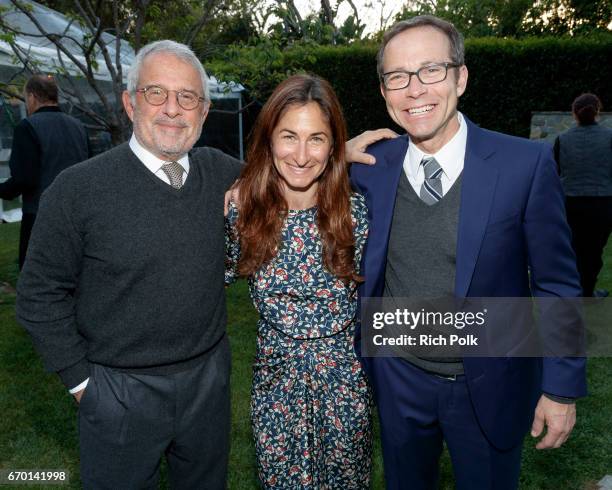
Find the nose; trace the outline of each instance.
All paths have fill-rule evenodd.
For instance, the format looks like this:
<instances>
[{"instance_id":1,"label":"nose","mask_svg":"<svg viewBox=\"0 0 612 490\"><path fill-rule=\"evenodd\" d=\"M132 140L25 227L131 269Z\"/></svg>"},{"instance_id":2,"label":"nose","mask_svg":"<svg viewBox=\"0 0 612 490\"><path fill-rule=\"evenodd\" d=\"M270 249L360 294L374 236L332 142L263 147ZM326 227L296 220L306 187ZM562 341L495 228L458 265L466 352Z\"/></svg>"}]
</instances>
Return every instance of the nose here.
<instances>
[{"instance_id":1,"label":"nose","mask_svg":"<svg viewBox=\"0 0 612 490\"><path fill-rule=\"evenodd\" d=\"M310 160L309 152L306 140L299 143L295 153L295 163L300 167L304 167Z\"/></svg>"},{"instance_id":2,"label":"nose","mask_svg":"<svg viewBox=\"0 0 612 490\"><path fill-rule=\"evenodd\" d=\"M409 85L404 89L407 97L417 98L427 91L427 86L420 81L418 77L414 73L411 77Z\"/></svg>"},{"instance_id":3,"label":"nose","mask_svg":"<svg viewBox=\"0 0 612 490\"><path fill-rule=\"evenodd\" d=\"M169 91L168 96L164 105L164 112L168 117L173 118L180 114L182 110L178 102L178 94L173 91Z\"/></svg>"}]
</instances>

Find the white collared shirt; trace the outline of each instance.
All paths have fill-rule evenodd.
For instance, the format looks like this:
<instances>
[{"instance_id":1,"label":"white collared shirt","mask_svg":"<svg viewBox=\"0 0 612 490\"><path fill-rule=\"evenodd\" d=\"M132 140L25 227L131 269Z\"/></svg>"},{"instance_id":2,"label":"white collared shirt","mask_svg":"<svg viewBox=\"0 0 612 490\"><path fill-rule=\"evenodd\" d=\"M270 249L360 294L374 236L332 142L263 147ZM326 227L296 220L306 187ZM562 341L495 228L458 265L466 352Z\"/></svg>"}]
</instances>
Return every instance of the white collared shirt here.
<instances>
[{"instance_id":1,"label":"white collared shirt","mask_svg":"<svg viewBox=\"0 0 612 490\"><path fill-rule=\"evenodd\" d=\"M165 172L161 169L162 165L169 162L166 160L161 160L140 144L133 133L129 143L130 148L141 162L155 175L165 183L170 184L170 182ZM189 172L189 159L187 154L185 154L176 161L184 168L183 179L183 185L185 182Z\"/></svg>"},{"instance_id":2,"label":"white collared shirt","mask_svg":"<svg viewBox=\"0 0 612 490\"><path fill-rule=\"evenodd\" d=\"M442 189L444 194L450 189L462 172L464 165L467 137L467 126L461 113L458 112L459 129L455 135L437 152L432 155L427 154L422 151L414 144L410 142L403 164L403 168L410 183L413 188L418 195L425 179L423 167L420 164L424 157L433 156L440 165L443 171L441 177Z\"/></svg>"}]
</instances>

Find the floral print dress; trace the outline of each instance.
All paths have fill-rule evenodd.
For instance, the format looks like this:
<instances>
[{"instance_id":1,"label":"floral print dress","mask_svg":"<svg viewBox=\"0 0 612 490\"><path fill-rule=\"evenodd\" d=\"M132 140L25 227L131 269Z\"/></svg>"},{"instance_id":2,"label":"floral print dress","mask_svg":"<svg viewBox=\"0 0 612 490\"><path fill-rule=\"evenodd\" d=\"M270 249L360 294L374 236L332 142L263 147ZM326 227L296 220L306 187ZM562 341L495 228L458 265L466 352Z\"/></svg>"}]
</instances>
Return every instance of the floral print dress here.
<instances>
[{"instance_id":1,"label":"floral print dress","mask_svg":"<svg viewBox=\"0 0 612 490\"><path fill-rule=\"evenodd\" d=\"M353 281L346 285L323 267L322 246L316 223L317 209L311 208L303 210L289 210L282 232L282 239L277 256L249 278L250 293L259 315L256 357L254 367L251 403L251 414L260 480L265 488L286 489L368 489L371 465L371 392L353 347L354 324L357 304L357 286ZM226 283L235 280L240 251L236 228L237 210L232 204L226 222ZM355 263L359 264L367 234L367 211L363 196L355 193L351 198L355 245Z\"/></svg>"}]
</instances>

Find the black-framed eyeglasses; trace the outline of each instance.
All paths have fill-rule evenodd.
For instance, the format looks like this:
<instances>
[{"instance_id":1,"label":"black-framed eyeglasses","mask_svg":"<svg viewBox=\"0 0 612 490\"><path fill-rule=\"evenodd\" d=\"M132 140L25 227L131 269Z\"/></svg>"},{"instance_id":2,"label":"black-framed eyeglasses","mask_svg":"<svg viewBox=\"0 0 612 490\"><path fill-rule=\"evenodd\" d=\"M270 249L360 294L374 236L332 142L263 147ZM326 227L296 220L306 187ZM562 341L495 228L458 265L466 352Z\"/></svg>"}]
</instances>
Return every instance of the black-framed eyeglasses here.
<instances>
[{"instance_id":1,"label":"black-framed eyeglasses","mask_svg":"<svg viewBox=\"0 0 612 490\"><path fill-rule=\"evenodd\" d=\"M163 105L167 100L169 92L175 92L178 105L185 110L192 110L198 107L199 103L207 100L196 93L188 90L171 90L155 85L151 85L143 88L136 89L136 92L143 93L145 100L150 104L156 106Z\"/></svg>"},{"instance_id":2,"label":"black-framed eyeglasses","mask_svg":"<svg viewBox=\"0 0 612 490\"><path fill-rule=\"evenodd\" d=\"M382 83L386 90L397 90L405 88L409 86L412 76L416 75L419 81L423 84L427 85L441 82L446 79L449 67L453 68L461 66L459 63L443 62L445 63L437 63L424 66L413 72L405 70L400 70L384 73L381 78Z\"/></svg>"}]
</instances>

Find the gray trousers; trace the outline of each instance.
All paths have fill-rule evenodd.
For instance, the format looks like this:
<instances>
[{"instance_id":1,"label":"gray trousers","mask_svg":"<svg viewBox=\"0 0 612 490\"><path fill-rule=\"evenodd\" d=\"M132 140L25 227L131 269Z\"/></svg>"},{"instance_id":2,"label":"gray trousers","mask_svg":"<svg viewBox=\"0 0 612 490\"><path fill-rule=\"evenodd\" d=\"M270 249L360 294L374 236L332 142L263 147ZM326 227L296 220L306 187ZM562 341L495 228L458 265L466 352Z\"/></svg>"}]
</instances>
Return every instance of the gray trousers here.
<instances>
[{"instance_id":1,"label":"gray trousers","mask_svg":"<svg viewBox=\"0 0 612 490\"><path fill-rule=\"evenodd\" d=\"M230 409L229 374L230 357L228 340L225 336L205 358L202 363L191 369L170 375L158 376L125 373L99 365L94 365L79 407L79 424L81 477L84 489L146 489L158 487L160 461L163 455L167 457L170 488L225 490L229 447Z\"/></svg>"}]
</instances>

